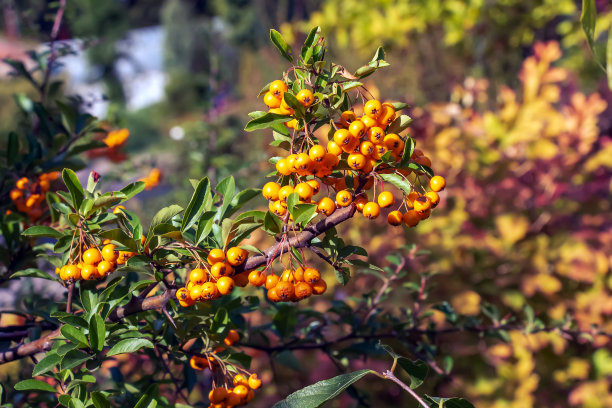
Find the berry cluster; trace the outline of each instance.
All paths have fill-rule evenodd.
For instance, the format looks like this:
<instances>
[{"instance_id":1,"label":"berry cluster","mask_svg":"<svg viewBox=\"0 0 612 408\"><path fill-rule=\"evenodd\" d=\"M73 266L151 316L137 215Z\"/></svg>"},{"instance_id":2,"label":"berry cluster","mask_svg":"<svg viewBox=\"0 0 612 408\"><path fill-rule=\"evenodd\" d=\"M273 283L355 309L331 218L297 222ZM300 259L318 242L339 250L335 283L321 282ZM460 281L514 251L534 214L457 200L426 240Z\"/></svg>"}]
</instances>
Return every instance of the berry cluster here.
<instances>
[{"instance_id":1,"label":"berry cluster","mask_svg":"<svg viewBox=\"0 0 612 408\"><path fill-rule=\"evenodd\" d=\"M213 374L213 387L209 393L210 408L228 408L245 405L254 398L254 391L260 388L262 384L262 380L258 378L258 374L252 374L241 368L232 365L231 367L239 372L232 376L227 368L227 364L218 354L224 351L225 347L217 347L213 352L207 353L205 352L201 355L193 355L190 359L190 366L195 370L199 370L210 369ZM240 336L236 330L231 329L224 340L224 344L229 347L238 341Z\"/></svg>"},{"instance_id":2,"label":"berry cluster","mask_svg":"<svg viewBox=\"0 0 612 408\"><path fill-rule=\"evenodd\" d=\"M16 181L15 188L11 190L9 194L11 199L19 212L27 214L32 222L40 218L44 211L43 203L45 202L45 194L50 188L53 181L59 178L59 172L42 173L36 180L31 180L25 176Z\"/></svg>"},{"instance_id":3,"label":"berry cluster","mask_svg":"<svg viewBox=\"0 0 612 408\"><path fill-rule=\"evenodd\" d=\"M78 258L60 268L56 268L56 272L62 280L66 281L89 280L102 279L114 271L118 265L124 265L126 261L137 253L125 251L116 251L116 245L111 244L109 240L105 240L101 250L95 245L83 250Z\"/></svg>"},{"instance_id":4,"label":"berry cluster","mask_svg":"<svg viewBox=\"0 0 612 408\"><path fill-rule=\"evenodd\" d=\"M230 294L236 286L244 287L249 281L249 275L248 271L236 274L234 267L241 265L245 262L248 257L248 251L238 247L231 247L226 253L221 249L216 248L211 250L207 257L207 261L208 265L202 263L203 268L199 267L191 270L185 287L179 289L176 294L180 304L184 307L193 306L197 301L214 300L221 296Z\"/></svg>"},{"instance_id":5,"label":"berry cluster","mask_svg":"<svg viewBox=\"0 0 612 408\"><path fill-rule=\"evenodd\" d=\"M324 279L322 279L321 274L317 269L309 267L299 267L296 269L285 269L280 277L274 274L267 275L265 281L265 287L267 290L267 298L273 302L287 302L291 301L296 302L307 298L314 294L319 295L323 294L327 289L327 285Z\"/></svg>"}]
</instances>

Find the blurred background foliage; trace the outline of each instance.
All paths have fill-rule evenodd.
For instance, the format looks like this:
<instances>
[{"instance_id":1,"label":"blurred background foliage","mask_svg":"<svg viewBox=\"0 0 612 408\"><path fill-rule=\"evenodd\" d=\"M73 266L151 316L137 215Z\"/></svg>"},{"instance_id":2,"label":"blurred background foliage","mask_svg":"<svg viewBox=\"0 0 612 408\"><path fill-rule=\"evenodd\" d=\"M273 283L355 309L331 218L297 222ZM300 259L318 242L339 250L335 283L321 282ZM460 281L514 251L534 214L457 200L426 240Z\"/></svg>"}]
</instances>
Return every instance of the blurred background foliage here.
<instances>
[{"instance_id":1,"label":"blurred background foliage","mask_svg":"<svg viewBox=\"0 0 612 408\"><path fill-rule=\"evenodd\" d=\"M486 305L494 305L502 316L531 304L539 317L550 321L574 318L585 331L594 323L612 332L612 199L611 94L580 30L580 3L572 0L304 0L282 1L214 0L116 1L68 0L67 19L59 39L79 38L86 57L84 84L102 84L98 95L83 95L83 110L101 105L109 128L127 127L131 133L125 149L130 158L120 164L96 157L86 164L103 175L106 184L140 179L153 168L162 169L163 181L131 206L146 223L169 198L185 203L192 192L189 180L207 175L214 181L233 173L240 188L264 185L264 175L269 172L266 132L247 134L242 131L249 112L264 106L256 97L260 89L285 67L267 41L268 28L277 26L288 40L301 41L311 26L321 25L335 58L353 70L382 43L392 66L366 84L375 96L412 103L413 135L449 185L437 214L414 230L394 229L357 218L345 227L346 241L370 247L371 262L381 262L391 249L413 242L428 255L419 268L442 276L431 296L448 301L461 313L476 315ZM575 407L594 408L612 407L612 355L608 338L595 338L597 348L569 342L560 335L510 333L511 343L477 340L462 334L446 338L438 349L456 357L451 377L434 385L444 393L464 395L481 408ZM120 63L135 63L132 55L116 45L138 29L161 29L161 40L148 46L162 51L162 97L131 107L126 87L132 78L121 74ZM48 38L56 6L44 0L4 0L3 7L1 55L15 57ZM4 141L8 130L18 125L20 114L9 102L14 93L27 92L25 85L12 80L2 71L0 130ZM612 8L606 0L597 2L598 20L595 34L601 51L612 22ZM348 287L329 291L337 297L367 292L372 278L359 275ZM442 312L432 311L432 324L445 325ZM64 78L74 75L69 62L57 75ZM8 365L0 375L5 378L16 367ZM147 71L142 63L134 72ZM314 372L315 378L332 376ZM65 91L80 93L78 86Z\"/></svg>"}]
</instances>

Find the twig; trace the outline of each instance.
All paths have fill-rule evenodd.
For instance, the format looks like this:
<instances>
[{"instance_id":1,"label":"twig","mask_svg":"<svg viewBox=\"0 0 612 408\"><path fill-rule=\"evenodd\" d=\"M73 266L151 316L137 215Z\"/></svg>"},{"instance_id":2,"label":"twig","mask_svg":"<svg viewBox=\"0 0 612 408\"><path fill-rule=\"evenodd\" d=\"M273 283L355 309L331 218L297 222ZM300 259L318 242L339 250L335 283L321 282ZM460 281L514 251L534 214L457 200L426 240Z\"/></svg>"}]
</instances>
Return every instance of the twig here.
<instances>
[{"instance_id":1,"label":"twig","mask_svg":"<svg viewBox=\"0 0 612 408\"><path fill-rule=\"evenodd\" d=\"M71 282L68 287L68 291L66 308L66 312L68 313L72 313L72 304L74 288L75 283L73 282Z\"/></svg>"},{"instance_id":2,"label":"twig","mask_svg":"<svg viewBox=\"0 0 612 408\"><path fill-rule=\"evenodd\" d=\"M388 288L392 282L398 278L399 274L404 268L406 264L406 259L402 258L400 262L395 269L394 274L386 278L383 283L372 302L371 306L368 312L364 318L364 322L368 320L374 312L379 303L381 298L385 293Z\"/></svg>"},{"instance_id":3,"label":"twig","mask_svg":"<svg viewBox=\"0 0 612 408\"><path fill-rule=\"evenodd\" d=\"M429 408L429 405L428 405L423 401L419 395L404 383L400 380L389 370L388 370L384 372L383 371L383 376L399 385L400 387L406 391L425 408Z\"/></svg>"}]
</instances>

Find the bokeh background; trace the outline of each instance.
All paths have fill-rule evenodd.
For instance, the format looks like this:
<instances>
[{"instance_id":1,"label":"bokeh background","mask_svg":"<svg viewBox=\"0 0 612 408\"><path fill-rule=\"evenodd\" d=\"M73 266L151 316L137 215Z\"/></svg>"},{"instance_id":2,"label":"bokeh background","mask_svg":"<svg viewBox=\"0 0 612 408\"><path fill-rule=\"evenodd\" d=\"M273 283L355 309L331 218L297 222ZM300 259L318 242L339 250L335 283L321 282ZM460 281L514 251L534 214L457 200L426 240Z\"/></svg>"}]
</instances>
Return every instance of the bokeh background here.
<instances>
[{"instance_id":1,"label":"bokeh background","mask_svg":"<svg viewBox=\"0 0 612 408\"><path fill-rule=\"evenodd\" d=\"M250 111L264 109L256 94L267 83L277 78L286 66L268 41L269 28L278 28L289 42L300 42L312 26L321 25L333 59L352 70L367 62L379 44L384 46L391 66L368 79L367 88L380 99L409 102L414 122L411 133L449 185L440 207L429 221L410 231L356 218L345 231L347 241L369 248L372 263L381 262L392 249L413 242L428 255L421 268L438 275L432 301L447 300L461 313L478 315L484 306L497 308L501 314L521 312L527 303L547 322L571 317L586 332L594 324L612 333L612 139L612 94L580 27L580 1L570 0L212 0L69 0L59 39L72 50L53 74L65 81L64 94L81 98L83 109L103 118L108 129L129 129L129 135L120 157L90 157L86 167L102 174L107 187L147 177L154 168L163 174L141 198L128 204L146 222L168 201L186 202L192 191L189 179L207 176L216 181L233 173L240 188L262 186L271 167L268 132L243 133ZM440 353L456 356L451 378L432 382L439 393L464 396L480 408L574 407L595 408L612 407L612 355L609 336L572 342L552 332L529 335L511 332L512 343L484 341L473 336L455 335L440 344ZM27 60L27 50L46 46L57 6L45 0L2 0L0 56ZM0 69L0 137L4 144L9 130L19 126L20 112L13 102L14 94L31 92L27 85L8 77L8 66ZM285 366L287 381L272 392L282 395L314 379L334 376L333 367L292 371L292 361ZM608 0L597 1L596 54L604 55L605 40L612 25L612 7ZM367 289L367 277L357 276L349 286L333 290L334 296L358 295ZM0 374L4 379L12 373L3 368ZM393 301L401 304L401 292Z\"/></svg>"}]
</instances>

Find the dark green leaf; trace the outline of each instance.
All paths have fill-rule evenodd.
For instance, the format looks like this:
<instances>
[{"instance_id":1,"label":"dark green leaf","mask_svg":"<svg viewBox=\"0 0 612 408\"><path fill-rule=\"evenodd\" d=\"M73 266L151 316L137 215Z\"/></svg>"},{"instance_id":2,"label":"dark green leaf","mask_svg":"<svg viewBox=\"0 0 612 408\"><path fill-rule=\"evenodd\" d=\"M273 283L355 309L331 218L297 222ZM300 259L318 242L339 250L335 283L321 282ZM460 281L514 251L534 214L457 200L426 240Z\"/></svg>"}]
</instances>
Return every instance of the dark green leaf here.
<instances>
[{"instance_id":1,"label":"dark green leaf","mask_svg":"<svg viewBox=\"0 0 612 408\"><path fill-rule=\"evenodd\" d=\"M252 120L247 123L244 130L250 132L256 130L268 128L272 127L274 125L281 124L288 121L292 120L292 117L288 115L283 115L272 113L267 113L262 116Z\"/></svg>"},{"instance_id":2,"label":"dark green leaf","mask_svg":"<svg viewBox=\"0 0 612 408\"><path fill-rule=\"evenodd\" d=\"M55 352L49 352L46 356L37 363L33 370L32 375L33 377L41 375L53 369L61 361L62 357Z\"/></svg>"},{"instance_id":3,"label":"dark green leaf","mask_svg":"<svg viewBox=\"0 0 612 408\"><path fill-rule=\"evenodd\" d=\"M153 236L153 233L156 226L163 223L167 223L171 221L173 217L180 213L184 209L177 205L169 205L171 206L165 207L158 211L151 222L149 230L146 241L148 243Z\"/></svg>"},{"instance_id":4,"label":"dark green leaf","mask_svg":"<svg viewBox=\"0 0 612 408\"><path fill-rule=\"evenodd\" d=\"M71 325L65 324L60 329L61 334L72 342L76 344L80 344L87 345L88 343L85 334L78 328Z\"/></svg>"},{"instance_id":5,"label":"dark green leaf","mask_svg":"<svg viewBox=\"0 0 612 408\"><path fill-rule=\"evenodd\" d=\"M595 51L594 46L594 35L596 23L597 13L595 2L595 0L582 0L582 11L581 15L580 20L582 27L587 39L589 46L593 52Z\"/></svg>"},{"instance_id":6,"label":"dark green leaf","mask_svg":"<svg viewBox=\"0 0 612 408\"><path fill-rule=\"evenodd\" d=\"M300 390L289 395L286 399L275 404L272 408L317 408L322 406L327 402L338 396L347 388L368 374L373 371L365 369L342 375L326 380L321 381Z\"/></svg>"},{"instance_id":7,"label":"dark green leaf","mask_svg":"<svg viewBox=\"0 0 612 408\"><path fill-rule=\"evenodd\" d=\"M139 350L143 348L153 348L153 344L150 340L143 338L130 338L128 339L124 339L120 341L111 348L107 354L107 358L108 357L119 354L127 353L131 353Z\"/></svg>"},{"instance_id":8,"label":"dark green leaf","mask_svg":"<svg viewBox=\"0 0 612 408\"><path fill-rule=\"evenodd\" d=\"M410 376L411 383L410 384L410 388L414 389L420 386L423 382L428 372L428 367L426 363L422 361L418 360L413 362L405 357L399 357L397 361L399 366Z\"/></svg>"},{"instance_id":9,"label":"dark green leaf","mask_svg":"<svg viewBox=\"0 0 612 408\"><path fill-rule=\"evenodd\" d=\"M65 354L61 362L60 366L62 370L68 370L73 368L92 358L93 357L78 350L71 350Z\"/></svg>"},{"instance_id":10,"label":"dark green leaf","mask_svg":"<svg viewBox=\"0 0 612 408\"><path fill-rule=\"evenodd\" d=\"M130 184L119 191L125 196L124 200L127 200L131 198L139 193L144 190L145 186L145 182L139 181L134 183Z\"/></svg>"},{"instance_id":11,"label":"dark green leaf","mask_svg":"<svg viewBox=\"0 0 612 408\"><path fill-rule=\"evenodd\" d=\"M102 392L98 391L93 391L91 394L91 398L93 403L96 408L109 408L111 407L110 403L108 399Z\"/></svg>"},{"instance_id":12,"label":"dark green leaf","mask_svg":"<svg viewBox=\"0 0 612 408\"><path fill-rule=\"evenodd\" d=\"M23 234L25 236L42 237L59 238L63 236L62 233L50 227L46 226L38 225L40 226L33 226L24 231Z\"/></svg>"},{"instance_id":13,"label":"dark green leaf","mask_svg":"<svg viewBox=\"0 0 612 408\"><path fill-rule=\"evenodd\" d=\"M422 398L429 404L430 404L430 408L474 408L473 404L462 398L445 398L433 397L426 395Z\"/></svg>"},{"instance_id":14,"label":"dark green leaf","mask_svg":"<svg viewBox=\"0 0 612 408\"><path fill-rule=\"evenodd\" d=\"M387 134L391 133L400 134L400 133L411 125L413 121L408 115L401 115L395 119L389 126L388 131L387 129Z\"/></svg>"},{"instance_id":15,"label":"dark green leaf","mask_svg":"<svg viewBox=\"0 0 612 408\"><path fill-rule=\"evenodd\" d=\"M50 280L54 280L52 276L52 275L35 268L27 268L29 269L22 270L15 273L10 276L10 280L11 279L22 277L29 277L40 278Z\"/></svg>"},{"instance_id":16,"label":"dark green leaf","mask_svg":"<svg viewBox=\"0 0 612 408\"><path fill-rule=\"evenodd\" d=\"M106 329L104 321L100 315L94 314L91 318L89 324L89 333L90 343L92 350L97 351L101 351L103 347L106 336Z\"/></svg>"},{"instance_id":17,"label":"dark green leaf","mask_svg":"<svg viewBox=\"0 0 612 408\"><path fill-rule=\"evenodd\" d=\"M409 194L412 190L411 185L407 179L402 176L398 174L392 173L387 174L379 174L381 178L385 181L390 183L400 190L404 192L404 194Z\"/></svg>"},{"instance_id":18,"label":"dark green leaf","mask_svg":"<svg viewBox=\"0 0 612 408\"><path fill-rule=\"evenodd\" d=\"M39 380L31 379L27 379L29 380L24 380L17 383L14 388L18 391L27 391L32 390L43 391L47 392L56 393L55 388L45 382Z\"/></svg>"},{"instance_id":19,"label":"dark green leaf","mask_svg":"<svg viewBox=\"0 0 612 408\"><path fill-rule=\"evenodd\" d=\"M290 46L286 42L278 31L271 29L270 32L270 37L273 43L279 51L283 57L287 59L289 62L293 63L292 51Z\"/></svg>"},{"instance_id":20,"label":"dark green leaf","mask_svg":"<svg viewBox=\"0 0 612 408\"><path fill-rule=\"evenodd\" d=\"M184 213L180 231L184 232L193 226L201 215L204 210L204 205L206 200L206 196L210 194L210 183L208 178L204 176L198 183L190 201Z\"/></svg>"},{"instance_id":21,"label":"dark green leaf","mask_svg":"<svg viewBox=\"0 0 612 408\"><path fill-rule=\"evenodd\" d=\"M83 187L81 185L75 172L71 169L65 168L62 172L62 178L71 195L74 208L76 209L80 208L84 195Z\"/></svg>"},{"instance_id":22,"label":"dark green leaf","mask_svg":"<svg viewBox=\"0 0 612 408\"><path fill-rule=\"evenodd\" d=\"M299 224L306 224L316 216L316 212L317 206L316 204L296 204L293 210L294 223Z\"/></svg>"}]
</instances>

